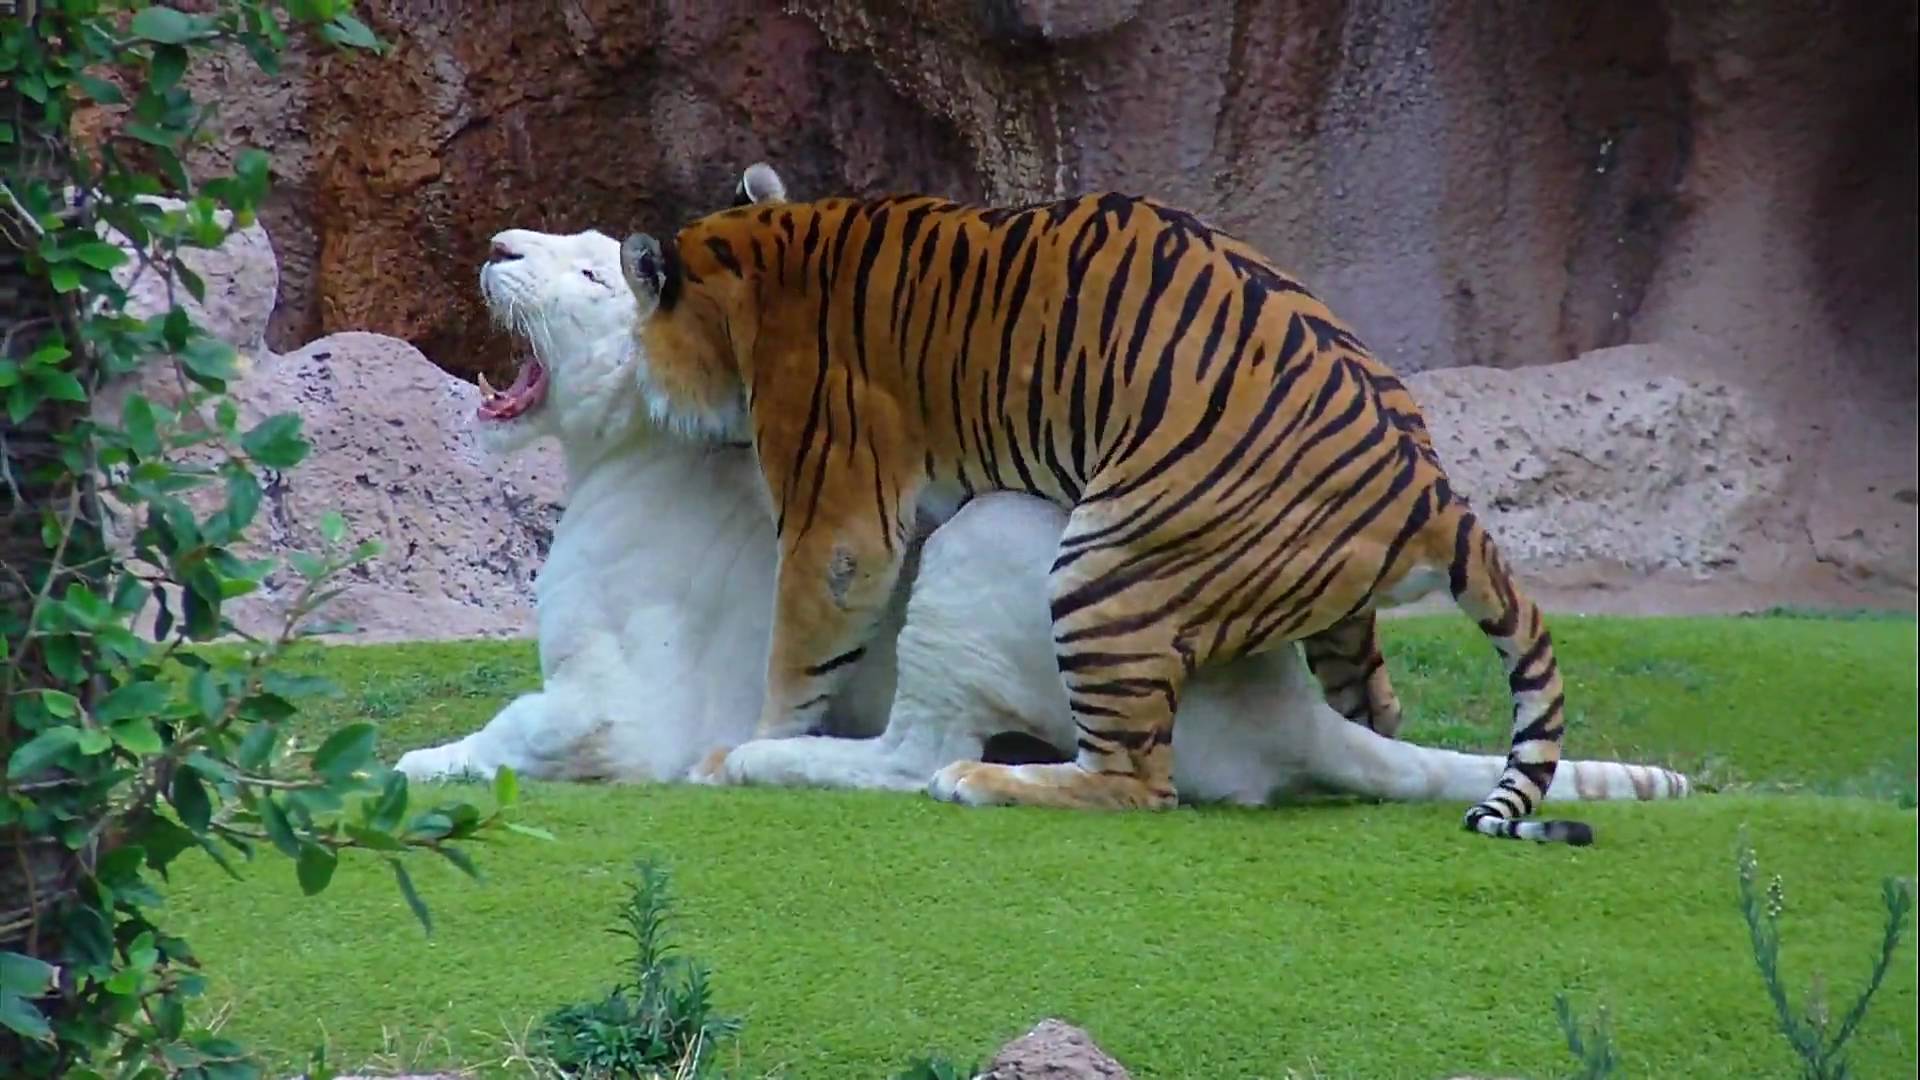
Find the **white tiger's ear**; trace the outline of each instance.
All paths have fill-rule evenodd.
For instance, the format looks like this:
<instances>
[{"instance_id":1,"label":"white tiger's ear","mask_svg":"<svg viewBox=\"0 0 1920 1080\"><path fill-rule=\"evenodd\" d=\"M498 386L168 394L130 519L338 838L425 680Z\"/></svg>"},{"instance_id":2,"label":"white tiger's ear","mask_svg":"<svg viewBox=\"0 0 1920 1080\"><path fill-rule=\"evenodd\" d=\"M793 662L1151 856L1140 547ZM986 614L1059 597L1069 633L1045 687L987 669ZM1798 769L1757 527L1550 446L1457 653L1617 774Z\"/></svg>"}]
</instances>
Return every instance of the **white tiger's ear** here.
<instances>
[{"instance_id":1,"label":"white tiger's ear","mask_svg":"<svg viewBox=\"0 0 1920 1080\"><path fill-rule=\"evenodd\" d=\"M679 290L680 274L676 252L648 234L638 233L629 236L621 245L621 268L636 301L639 318L644 319L660 308L671 308Z\"/></svg>"},{"instance_id":2,"label":"white tiger's ear","mask_svg":"<svg viewBox=\"0 0 1920 1080\"><path fill-rule=\"evenodd\" d=\"M787 194L783 182L775 170L765 162L751 164L744 172L736 188L734 205L739 206L786 202Z\"/></svg>"}]
</instances>

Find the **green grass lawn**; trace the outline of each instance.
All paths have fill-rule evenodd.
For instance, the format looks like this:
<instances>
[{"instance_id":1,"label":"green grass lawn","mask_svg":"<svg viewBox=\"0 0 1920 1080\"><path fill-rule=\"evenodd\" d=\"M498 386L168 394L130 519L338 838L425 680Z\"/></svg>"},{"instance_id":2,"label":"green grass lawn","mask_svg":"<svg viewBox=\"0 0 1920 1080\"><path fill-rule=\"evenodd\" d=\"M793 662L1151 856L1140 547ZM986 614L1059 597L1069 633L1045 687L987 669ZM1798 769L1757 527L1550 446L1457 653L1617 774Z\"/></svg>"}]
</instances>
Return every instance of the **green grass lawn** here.
<instances>
[{"instance_id":1,"label":"green grass lawn","mask_svg":"<svg viewBox=\"0 0 1920 1080\"><path fill-rule=\"evenodd\" d=\"M1784 960L1796 993L1819 973L1843 1005L1864 977L1880 925L1880 878L1915 875L1916 624L1910 618L1559 619L1553 621L1570 693L1569 755L1672 762L1720 789L1683 803L1586 807L1600 841L1589 850L1495 842L1459 830L1460 806L1319 805L1258 811L1213 808L1130 815L962 809L911 795L524 784L520 819L556 834L477 850L488 883L477 886L438 862L415 870L437 923L424 937L380 864L346 859L326 895L301 899L289 864L265 859L239 884L190 859L176 873L171 926L194 942L213 976L212 1004L232 1008L229 1030L290 1062L325 1040L336 1064L485 1065L507 1055L504 1039L559 1003L597 996L618 976L622 942L605 933L637 857L657 856L673 869L684 945L711 964L722 1006L748 1021L735 1050L744 1071L804 1077L880 1077L919 1052L978 1058L1047 1014L1082 1023L1138 1077L1326 1077L1561 1076L1571 1071L1550 1002L1563 989L1587 1015L1605 1006L1629 1077L1790 1076L1735 903L1734 845L1742 827L1785 888ZM309 722L379 719L386 756L470 731L538 677L530 642L315 648L299 660L344 687ZM1492 653L1464 619L1418 617L1388 622L1388 656L1409 712L1406 738L1464 748L1502 747L1507 703ZM1907 944L1854 1047L1857 1076L1912 1076L1920 1048L1914 945Z\"/></svg>"}]
</instances>

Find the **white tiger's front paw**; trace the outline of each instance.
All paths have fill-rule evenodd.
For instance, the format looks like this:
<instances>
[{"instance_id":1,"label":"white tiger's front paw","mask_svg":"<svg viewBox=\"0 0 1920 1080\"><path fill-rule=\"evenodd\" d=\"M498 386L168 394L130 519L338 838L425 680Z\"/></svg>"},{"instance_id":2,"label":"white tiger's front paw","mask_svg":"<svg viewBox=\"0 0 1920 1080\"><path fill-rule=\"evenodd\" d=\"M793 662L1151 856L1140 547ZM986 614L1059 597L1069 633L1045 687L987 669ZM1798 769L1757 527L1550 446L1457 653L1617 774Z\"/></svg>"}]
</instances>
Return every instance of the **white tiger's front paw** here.
<instances>
[{"instance_id":1,"label":"white tiger's front paw","mask_svg":"<svg viewBox=\"0 0 1920 1080\"><path fill-rule=\"evenodd\" d=\"M455 742L439 746L408 751L401 756L395 765L396 770L406 775L410 781L421 781L460 778L492 779L495 772L493 768L474 764L459 743Z\"/></svg>"}]
</instances>

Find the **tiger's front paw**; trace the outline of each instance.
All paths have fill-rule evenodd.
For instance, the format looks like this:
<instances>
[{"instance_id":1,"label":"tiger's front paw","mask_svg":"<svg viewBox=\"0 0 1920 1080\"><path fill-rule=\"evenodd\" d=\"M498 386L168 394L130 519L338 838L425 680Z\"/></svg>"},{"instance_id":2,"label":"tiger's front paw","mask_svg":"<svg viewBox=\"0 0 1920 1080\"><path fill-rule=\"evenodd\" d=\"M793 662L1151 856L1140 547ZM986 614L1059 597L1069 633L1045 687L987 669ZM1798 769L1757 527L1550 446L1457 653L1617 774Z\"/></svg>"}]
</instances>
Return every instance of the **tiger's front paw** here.
<instances>
[{"instance_id":1,"label":"tiger's front paw","mask_svg":"<svg viewBox=\"0 0 1920 1080\"><path fill-rule=\"evenodd\" d=\"M1005 767L977 761L961 760L948 765L934 773L927 786L928 793L939 800L966 805L1005 805L1013 802L1004 786L997 788L988 777L988 771Z\"/></svg>"},{"instance_id":2,"label":"tiger's front paw","mask_svg":"<svg viewBox=\"0 0 1920 1080\"><path fill-rule=\"evenodd\" d=\"M1177 796L1171 787L1152 787L1134 776L1089 772L1073 762L1008 765L975 761L957 761L936 772L927 784L928 793L940 800L973 806L1014 805L1075 809L1167 809L1177 804Z\"/></svg>"}]
</instances>

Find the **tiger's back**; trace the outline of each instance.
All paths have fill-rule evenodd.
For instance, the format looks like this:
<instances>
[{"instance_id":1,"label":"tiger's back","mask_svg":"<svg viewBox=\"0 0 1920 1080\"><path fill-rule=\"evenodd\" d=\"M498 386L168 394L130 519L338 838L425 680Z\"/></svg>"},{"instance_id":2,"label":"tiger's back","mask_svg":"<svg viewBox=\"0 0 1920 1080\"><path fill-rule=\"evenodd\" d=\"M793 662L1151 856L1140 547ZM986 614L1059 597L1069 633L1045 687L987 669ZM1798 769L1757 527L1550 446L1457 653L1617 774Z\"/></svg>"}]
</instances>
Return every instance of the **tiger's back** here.
<instances>
[{"instance_id":1,"label":"tiger's back","mask_svg":"<svg viewBox=\"0 0 1920 1080\"><path fill-rule=\"evenodd\" d=\"M1063 766L957 765L935 785L963 801L1155 806L1171 804L1170 731L1181 682L1200 664L1298 639L1336 709L1391 734L1399 713L1377 649L1373 609L1445 583L1505 656L1516 701L1514 745L1498 789L1468 815L1480 832L1581 840L1583 826L1518 822L1543 796L1559 753L1559 679L1538 610L1519 594L1468 506L1452 494L1410 394L1319 300L1245 244L1153 201L1106 193L1017 209L976 209L929 197L752 206L701 218L669 245L628 242L634 291L657 305L637 330L658 397L735 423L756 441L783 546L765 734L804 729L865 641L872 613L885 598L918 505L955 503L986 489L1031 492L1071 511L1050 584L1058 661L1080 732L1078 762Z\"/></svg>"}]
</instances>

